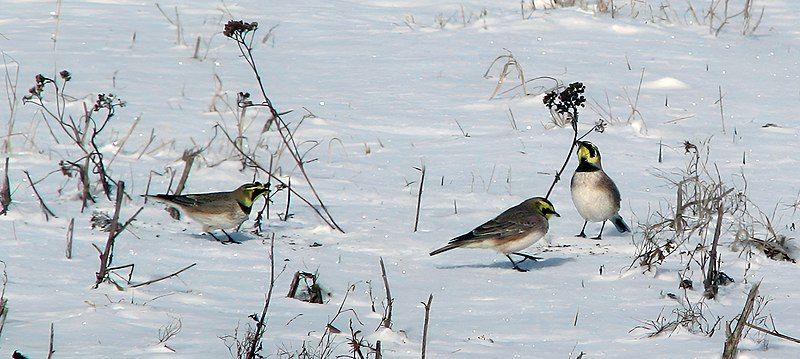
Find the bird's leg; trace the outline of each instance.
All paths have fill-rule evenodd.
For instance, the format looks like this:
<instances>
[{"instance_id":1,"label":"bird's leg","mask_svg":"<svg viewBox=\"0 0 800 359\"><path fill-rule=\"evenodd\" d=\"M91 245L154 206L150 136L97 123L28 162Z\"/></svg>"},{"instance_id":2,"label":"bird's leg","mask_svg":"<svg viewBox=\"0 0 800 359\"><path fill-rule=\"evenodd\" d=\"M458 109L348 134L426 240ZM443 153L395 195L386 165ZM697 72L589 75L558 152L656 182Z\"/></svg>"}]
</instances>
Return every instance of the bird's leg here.
<instances>
[{"instance_id":1,"label":"bird's leg","mask_svg":"<svg viewBox=\"0 0 800 359\"><path fill-rule=\"evenodd\" d=\"M510 260L513 265L513 269L514 269L520 272L525 272L529 271L525 269L519 267L515 261L507 254L506 257Z\"/></svg>"},{"instance_id":2,"label":"bird's leg","mask_svg":"<svg viewBox=\"0 0 800 359\"><path fill-rule=\"evenodd\" d=\"M217 241L223 244L227 244L226 242L220 239L211 232L209 231L210 232L206 232L203 234L208 234Z\"/></svg>"},{"instance_id":3,"label":"bird's leg","mask_svg":"<svg viewBox=\"0 0 800 359\"><path fill-rule=\"evenodd\" d=\"M228 240L227 242L223 242L223 244L227 244L232 243L237 244L241 244L241 242L235 240L223 229L220 230L227 236Z\"/></svg>"},{"instance_id":4,"label":"bird's leg","mask_svg":"<svg viewBox=\"0 0 800 359\"><path fill-rule=\"evenodd\" d=\"M600 240L603 238L601 238L605 223L607 222L605 221L603 221L601 227L600 233L595 237L592 237L592 239L596 240Z\"/></svg>"},{"instance_id":5,"label":"bird's leg","mask_svg":"<svg viewBox=\"0 0 800 359\"><path fill-rule=\"evenodd\" d=\"M588 221L585 221L581 231L580 234L577 235L577 237L586 238L585 230L586 224L587 226Z\"/></svg>"},{"instance_id":6,"label":"bird's leg","mask_svg":"<svg viewBox=\"0 0 800 359\"><path fill-rule=\"evenodd\" d=\"M517 255L523 257L523 259L520 263L525 261L525 260L529 259L533 261L537 261L542 259L544 258L534 256L529 254L519 252L515 252L511 254Z\"/></svg>"}]
</instances>

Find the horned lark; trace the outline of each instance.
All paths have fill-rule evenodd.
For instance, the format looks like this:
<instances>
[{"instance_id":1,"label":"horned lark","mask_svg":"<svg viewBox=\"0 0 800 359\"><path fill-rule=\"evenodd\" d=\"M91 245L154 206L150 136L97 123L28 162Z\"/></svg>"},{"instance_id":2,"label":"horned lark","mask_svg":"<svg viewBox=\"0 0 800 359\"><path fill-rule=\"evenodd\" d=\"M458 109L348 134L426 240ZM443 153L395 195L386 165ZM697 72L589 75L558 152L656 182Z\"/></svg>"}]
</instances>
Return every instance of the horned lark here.
<instances>
[{"instance_id":1,"label":"horned lark","mask_svg":"<svg viewBox=\"0 0 800 359\"><path fill-rule=\"evenodd\" d=\"M147 196L154 199L167 204L177 206L182 212L203 225L203 231L208 233L218 241L226 243L213 235L212 231L219 229L228 237L229 242L238 243L224 230L233 228L238 230L242 223L248 219L253 203L258 196L264 194L268 191L268 184L255 183L245 183L235 190L227 192L220 192L178 195L159 194Z\"/></svg>"},{"instance_id":2,"label":"horned lark","mask_svg":"<svg viewBox=\"0 0 800 359\"><path fill-rule=\"evenodd\" d=\"M479 226L467 233L452 239L449 244L430 253L431 256L456 248L483 248L492 249L505 255L513 263L513 268L519 271L524 271L509 255L514 254L524 257L523 261L527 259L540 259L529 255L516 252L532 245L545 236L548 230L548 220L554 215L560 217L552 205L547 199L540 197L535 197L526 200L502 213L495 218Z\"/></svg>"},{"instance_id":3,"label":"horned lark","mask_svg":"<svg viewBox=\"0 0 800 359\"><path fill-rule=\"evenodd\" d=\"M574 205L585 221L579 237L586 237L585 232L586 225L589 221L594 222L602 222L600 233L592 239L601 239L605 222L611 219L619 232L628 232L630 229L619 214L621 198L618 188L608 175L602 170L601 156L597 147L589 141L578 141L578 150L579 164L571 180L571 194Z\"/></svg>"}]
</instances>

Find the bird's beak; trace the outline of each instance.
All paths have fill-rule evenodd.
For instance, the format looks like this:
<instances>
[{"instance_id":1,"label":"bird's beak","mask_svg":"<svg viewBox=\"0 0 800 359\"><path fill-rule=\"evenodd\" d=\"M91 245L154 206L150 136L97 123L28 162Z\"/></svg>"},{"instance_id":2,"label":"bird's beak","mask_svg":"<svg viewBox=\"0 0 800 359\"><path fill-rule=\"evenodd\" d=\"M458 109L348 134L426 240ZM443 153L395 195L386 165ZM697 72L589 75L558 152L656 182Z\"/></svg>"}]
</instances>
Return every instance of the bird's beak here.
<instances>
[{"instance_id":1,"label":"bird's beak","mask_svg":"<svg viewBox=\"0 0 800 359\"><path fill-rule=\"evenodd\" d=\"M558 217L561 217L560 214L556 213L558 212L552 211L552 214Z\"/></svg>"}]
</instances>

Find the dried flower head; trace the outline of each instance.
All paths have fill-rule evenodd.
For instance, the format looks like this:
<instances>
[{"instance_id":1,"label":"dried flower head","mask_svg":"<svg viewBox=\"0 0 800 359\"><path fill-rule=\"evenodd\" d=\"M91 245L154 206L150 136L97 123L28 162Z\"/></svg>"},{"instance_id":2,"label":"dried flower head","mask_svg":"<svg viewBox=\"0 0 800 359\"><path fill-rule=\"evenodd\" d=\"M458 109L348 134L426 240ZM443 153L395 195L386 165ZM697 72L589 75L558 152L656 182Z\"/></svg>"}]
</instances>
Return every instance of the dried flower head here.
<instances>
[{"instance_id":1,"label":"dried flower head","mask_svg":"<svg viewBox=\"0 0 800 359\"><path fill-rule=\"evenodd\" d=\"M258 22L253 22L249 23L241 20L237 21L232 20L225 24L223 33L226 37L233 38L241 38L248 32L256 30L258 27Z\"/></svg>"},{"instance_id":2,"label":"dried flower head","mask_svg":"<svg viewBox=\"0 0 800 359\"><path fill-rule=\"evenodd\" d=\"M35 98L42 99L42 94L44 90L44 86L48 83L52 83L53 81L41 74L37 74L35 77L35 85L28 90L28 95L23 96L23 101L29 101Z\"/></svg>"},{"instance_id":3,"label":"dried flower head","mask_svg":"<svg viewBox=\"0 0 800 359\"><path fill-rule=\"evenodd\" d=\"M685 153L697 153L698 150L696 145L693 144L688 141L685 141L684 144Z\"/></svg>"},{"instance_id":4,"label":"dried flower head","mask_svg":"<svg viewBox=\"0 0 800 359\"><path fill-rule=\"evenodd\" d=\"M595 132L602 133L605 131L607 124L606 120L600 119L595 123L594 130Z\"/></svg>"},{"instance_id":5,"label":"dried flower head","mask_svg":"<svg viewBox=\"0 0 800 359\"><path fill-rule=\"evenodd\" d=\"M112 94L103 94L99 94L95 103L93 107L93 111L99 111L100 109L104 109L113 110L113 108L118 106L123 107L125 106L125 102L117 98Z\"/></svg>"},{"instance_id":6,"label":"dried flower head","mask_svg":"<svg viewBox=\"0 0 800 359\"><path fill-rule=\"evenodd\" d=\"M253 103L250 99L250 94L246 92L239 92L237 95L237 104L241 107L251 106L254 104Z\"/></svg>"},{"instance_id":7,"label":"dried flower head","mask_svg":"<svg viewBox=\"0 0 800 359\"><path fill-rule=\"evenodd\" d=\"M71 80L71 74L70 72L66 70L62 70L59 74L62 79L66 82Z\"/></svg>"},{"instance_id":8,"label":"dried flower head","mask_svg":"<svg viewBox=\"0 0 800 359\"><path fill-rule=\"evenodd\" d=\"M578 107L584 107L586 99L583 95L586 86L579 82L575 82L566 87L560 92L553 91L545 95L543 102L548 108L562 114L567 113L573 114L577 113Z\"/></svg>"}]
</instances>

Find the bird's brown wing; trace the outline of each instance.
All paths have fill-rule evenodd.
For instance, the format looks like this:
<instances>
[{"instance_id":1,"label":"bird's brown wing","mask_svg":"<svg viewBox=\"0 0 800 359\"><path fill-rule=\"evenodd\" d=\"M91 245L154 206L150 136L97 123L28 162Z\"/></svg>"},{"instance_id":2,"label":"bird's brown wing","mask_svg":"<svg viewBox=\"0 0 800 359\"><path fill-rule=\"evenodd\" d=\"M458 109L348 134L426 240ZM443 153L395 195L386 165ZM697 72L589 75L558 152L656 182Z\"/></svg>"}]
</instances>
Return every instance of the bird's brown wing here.
<instances>
[{"instance_id":1,"label":"bird's brown wing","mask_svg":"<svg viewBox=\"0 0 800 359\"><path fill-rule=\"evenodd\" d=\"M603 173L603 176L600 177L600 181L599 185L602 188L610 188L611 190L612 197L615 203L619 206L621 202L621 195L617 187L611 178L607 174Z\"/></svg>"},{"instance_id":2,"label":"bird's brown wing","mask_svg":"<svg viewBox=\"0 0 800 359\"><path fill-rule=\"evenodd\" d=\"M182 206L187 207L196 207L201 203L198 200L197 196L191 195L171 195L160 194L152 197L160 200Z\"/></svg>"},{"instance_id":3,"label":"bird's brown wing","mask_svg":"<svg viewBox=\"0 0 800 359\"><path fill-rule=\"evenodd\" d=\"M518 235L529 230L537 225L541 218L537 218L537 214L532 210L524 207L516 206L505 211L495 218L477 227L470 232L466 234L453 239L450 243L468 240L493 238L498 239L502 239L506 237Z\"/></svg>"}]
</instances>

